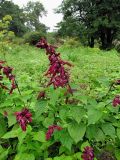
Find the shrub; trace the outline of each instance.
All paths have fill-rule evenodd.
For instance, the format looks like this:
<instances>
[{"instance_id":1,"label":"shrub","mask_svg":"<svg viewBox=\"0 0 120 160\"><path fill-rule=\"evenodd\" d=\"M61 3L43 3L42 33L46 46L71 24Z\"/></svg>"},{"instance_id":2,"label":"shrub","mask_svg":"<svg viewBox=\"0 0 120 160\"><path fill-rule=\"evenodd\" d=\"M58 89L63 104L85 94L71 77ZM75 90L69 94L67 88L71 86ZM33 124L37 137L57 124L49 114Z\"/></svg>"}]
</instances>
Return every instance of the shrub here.
<instances>
[{"instance_id":1,"label":"shrub","mask_svg":"<svg viewBox=\"0 0 120 160\"><path fill-rule=\"evenodd\" d=\"M24 35L24 41L25 43L29 43L30 45L34 45L38 42L40 38L45 37L45 34L41 32L37 32L36 31L32 32L29 32Z\"/></svg>"}]
</instances>

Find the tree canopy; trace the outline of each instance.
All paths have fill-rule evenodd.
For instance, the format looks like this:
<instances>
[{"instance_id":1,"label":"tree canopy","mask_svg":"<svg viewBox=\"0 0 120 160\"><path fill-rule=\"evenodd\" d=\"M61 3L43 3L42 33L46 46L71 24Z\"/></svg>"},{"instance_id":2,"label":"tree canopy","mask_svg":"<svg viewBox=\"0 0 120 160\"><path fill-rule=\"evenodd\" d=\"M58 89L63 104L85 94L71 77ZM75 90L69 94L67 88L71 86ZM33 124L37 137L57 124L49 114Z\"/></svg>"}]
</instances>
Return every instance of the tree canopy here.
<instances>
[{"instance_id":1,"label":"tree canopy","mask_svg":"<svg viewBox=\"0 0 120 160\"><path fill-rule=\"evenodd\" d=\"M116 37L118 30L119 32L120 26L120 0L94 0L64 0L57 11L58 13L62 13L64 17L62 22L58 24L59 29L58 33L65 35L74 36L74 35L80 37L80 38L86 36L88 43L89 46L94 47L94 40L96 39L100 42L101 46L103 49L107 49L111 47L112 46L112 42Z\"/></svg>"}]
</instances>

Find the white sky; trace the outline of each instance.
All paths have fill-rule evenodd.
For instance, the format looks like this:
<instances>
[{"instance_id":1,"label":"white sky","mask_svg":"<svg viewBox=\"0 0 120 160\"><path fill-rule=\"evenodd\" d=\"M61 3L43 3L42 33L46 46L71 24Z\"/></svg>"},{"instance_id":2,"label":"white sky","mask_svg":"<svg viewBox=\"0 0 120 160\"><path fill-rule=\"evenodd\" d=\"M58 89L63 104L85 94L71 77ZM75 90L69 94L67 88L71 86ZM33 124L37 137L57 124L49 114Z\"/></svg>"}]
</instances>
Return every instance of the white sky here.
<instances>
[{"instance_id":1,"label":"white sky","mask_svg":"<svg viewBox=\"0 0 120 160\"><path fill-rule=\"evenodd\" d=\"M42 18L41 22L45 24L46 26L50 27L50 31L53 31L51 30L55 29L56 24L62 20L62 15L60 14L55 14L53 10L54 9L56 8L61 4L62 0L37 0L40 1L42 3L47 11L47 16ZM21 7L24 5L26 5L29 0L12 0L13 2ZM30 0L33 1L37 1L35 0Z\"/></svg>"}]
</instances>

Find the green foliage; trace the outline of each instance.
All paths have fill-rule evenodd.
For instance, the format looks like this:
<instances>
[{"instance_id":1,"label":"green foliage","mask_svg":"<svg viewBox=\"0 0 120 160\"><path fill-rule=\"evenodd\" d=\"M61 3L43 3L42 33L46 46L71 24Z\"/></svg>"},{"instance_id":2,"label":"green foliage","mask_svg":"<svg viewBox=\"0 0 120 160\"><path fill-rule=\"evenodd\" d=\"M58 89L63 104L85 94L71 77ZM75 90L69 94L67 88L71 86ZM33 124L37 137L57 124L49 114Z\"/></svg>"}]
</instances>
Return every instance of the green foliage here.
<instances>
[{"instance_id":1,"label":"green foliage","mask_svg":"<svg viewBox=\"0 0 120 160\"><path fill-rule=\"evenodd\" d=\"M108 93L112 81L119 78L120 69L119 71L119 58L116 51L114 50L106 52L101 51L97 48L92 49L90 48L75 47L69 48L65 45L57 51L63 53L62 56L65 60L73 61L74 66L71 70L71 86L75 90L73 95L64 96L66 91L64 88L54 89L53 87L45 88L43 84L46 84L46 79L43 75L46 70L48 63L46 56L42 51L26 44L26 45L17 46L16 44L8 44L8 48L11 48L4 58L4 54L0 54L0 60L6 58L8 64L14 68L14 73L21 93L16 89L12 95L8 95L8 93L0 89L0 120L1 124L0 129L0 159L2 160L8 159L15 160L24 159L37 160L41 159L50 160L64 159L69 160L82 160L81 156L83 151L86 146L90 146L94 148L95 156L98 157L99 153L103 150L107 148L107 150L112 152L116 157L119 160L120 134L120 121L119 105L115 109L110 103L116 94L120 92L120 87L115 85ZM26 132L23 132L16 121L15 113L25 107L29 108L32 114L33 120L27 127ZM46 140L46 133L49 126L55 124L57 124L63 128L59 131L55 130L50 140ZM46 95L45 99L37 100L38 92L44 90L45 90ZM5 110L8 114L7 116L3 115ZM66 98L68 98L68 103L66 104Z\"/></svg>"},{"instance_id":2,"label":"green foliage","mask_svg":"<svg viewBox=\"0 0 120 160\"><path fill-rule=\"evenodd\" d=\"M40 38L45 37L45 33L38 31L40 32L29 32L24 35L24 39L25 43L29 43L30 45L34 45L38 42Z\"/></svg>"},{"instance_id":3,"label":"green foliage","mask_svg":"<svg viewBox=\"0 0 120 160\"><path fill-rule=\"evenodd\" d=\"M62 3L57 10L58 13L62 13L63 15L63 21L58 24L58 35L65 36L77 37L81 39L83 43L88 45L93 48L94 46L95 40L98 40L99 44L102 48L103 49L111 49L113 40L115 40L119 31L120 27L120 23L119 19L120 15L119 8L120 7L119 0L107 0L109 1L102 0L92 1L94 0L85 1L75 0L77 1L71 0L64 0L66 1L62 1ZM111 11L116 10L116 13ZM87 41L87 43L84 42Z\"/></svg>"}]
</instances>

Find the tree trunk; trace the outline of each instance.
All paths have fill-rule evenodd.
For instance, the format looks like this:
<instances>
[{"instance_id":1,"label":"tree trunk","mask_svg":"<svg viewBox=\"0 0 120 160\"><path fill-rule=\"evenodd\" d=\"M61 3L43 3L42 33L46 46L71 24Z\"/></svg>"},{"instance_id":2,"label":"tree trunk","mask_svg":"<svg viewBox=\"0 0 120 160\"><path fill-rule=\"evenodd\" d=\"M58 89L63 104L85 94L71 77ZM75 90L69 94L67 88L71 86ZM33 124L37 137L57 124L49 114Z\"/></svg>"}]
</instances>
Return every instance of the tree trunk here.
<instances>
[{"instance_id":1,"label":"tree trunk","mask_svg":"<svg viewBox=\"0 0 120 160\"><path fill-rule=\"evenodd\" d=\"M92 35L89 40L89 46L92 48L94 48L94 37Z\"/></svg>"}]
</instances>

